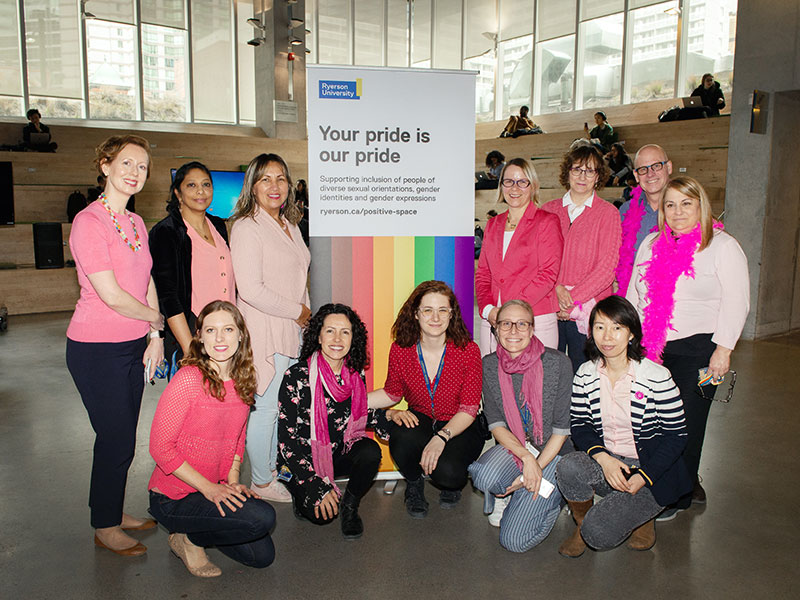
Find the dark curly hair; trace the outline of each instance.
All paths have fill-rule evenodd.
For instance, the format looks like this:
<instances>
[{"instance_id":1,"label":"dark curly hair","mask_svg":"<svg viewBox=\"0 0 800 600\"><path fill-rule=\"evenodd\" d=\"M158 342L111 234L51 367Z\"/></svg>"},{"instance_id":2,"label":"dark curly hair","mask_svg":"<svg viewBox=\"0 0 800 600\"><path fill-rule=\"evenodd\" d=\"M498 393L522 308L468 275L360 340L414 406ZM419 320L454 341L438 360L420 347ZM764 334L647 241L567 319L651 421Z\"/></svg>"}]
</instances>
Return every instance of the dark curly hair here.
<instances>
[{"instance_id":1,"label":"dark curly hair","mask_svg":"<svg viewBox=\"0 0 800 600\"><path fill-rule=\"evenodd\" d=\"M182 184L186 176L191 170L198 169L202 171L211 179L213 184L213 179L209 170L205 165L197 161L193 161L183 165L177 169L171 184L169 192L169 196L167 202L167 210L172 211L179 210L179 201L176 192L179 192Z\"/></svg>"},{"instance_id":2,"label":"dark curly hair","mask_svg":"<svg viewBox=\"0 0 800 600\"><path fill-rule=\"evenodd\" d=\"M595 185L596 190L602 189L610 176L610 171L598 149L591 145L580 145L565 154L560 165L559 182L565 189L569 190L569 174L570 170L573 166L586 165L596 169L597 173L597 177Z\"/></svg>"},{"instance_id":3,"label":"dark curly hair","mask_svg":"<svg viewBox=\"0 0 800 600\"><path fill-rule=\"evenodd\" d=\"M459 347L464 347L471 341L471 337L463 319L459 304L455 295L451 288L444 281L430 280L419 284L414 290L401 308L392 327L392 336L399 347L411 347L420 341L420 329L417 314L422 298L428 293L438 293L448 297L452 313L446 333L447 340L452 342Z\"/></svg>"},{"instance_id":4,"label":"dark curly hair","mask_svg":"<svg viewBox=\"0 0 800 600\"><path fill-rule=\"evenodd\" d=\"M627 344L627 359L639 362L644 358L645 350L641 343L642 339L642 330L640 318L634 306L622 296L612 295L598 302L592 310L589 319L589 332L585 348L586 354L589 360L594 361L600 360L605 365L605 358L595 343L592 335L593 327L597 314L601 314L616 323L629 329L634 338Z\"/></svg>"},{"instance_id":5,"label":"dark curly hair","mask_svg":"<svg viewBox=\"0 0 800 600\"><path fill-rule=\"evenodd\" d=\"M257 383L249 332L245 324L244 319L237 307L226 301L217 300L209 303L201 311L196 320L196 329L193 335L187 355L180 361L180 366L196 366L202 373L204 382L213 396L222 402L225 397L224 383L211 365L211 360L205 350L201 337L201 332L205 318L212 313L219 311L225 311L231 314L235 324L241 335L239 347L231 359L229 374L234 381L236 392L244 403L253 406Z\"/></svg>"},{"instance_id":6,"label":"dark curly hair","mask_svg":"<svg viewBox=\"0 0 800 600\"><path fill-rule=\"evenodd\" d=\"M302 347L300 352L299 361L307 360L313 353L321 348L319 340L326 316L337 314L343 315L350 321L352 329L351 347L344 361L349 368L359 373L363 372L369 365L369 358L367 349L368 335L367 329L360 317L352 308L346 305L337 303L330 303L322 306L309 320L304 329Z\"/></svg>"}]
</instances>

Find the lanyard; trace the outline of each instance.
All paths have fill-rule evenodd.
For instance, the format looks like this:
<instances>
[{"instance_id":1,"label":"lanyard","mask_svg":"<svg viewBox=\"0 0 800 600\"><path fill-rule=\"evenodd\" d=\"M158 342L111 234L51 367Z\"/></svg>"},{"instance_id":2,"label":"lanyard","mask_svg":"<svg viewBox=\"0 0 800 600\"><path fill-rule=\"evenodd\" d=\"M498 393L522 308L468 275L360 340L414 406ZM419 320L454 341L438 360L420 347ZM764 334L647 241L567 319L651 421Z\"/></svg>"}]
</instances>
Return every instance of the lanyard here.
<instances>
[{"instance_id":1,"label":"lanyard","mask_svg":"<svg viewBox=\"0 0 800 600\"><path fill-rule=\"evenodd\" d=\"M523 401L523 406L520 410L520 414L526 439L530 438L530 427L532 420L532 416L529 408L527 404Z\"/></svg>"},{"instance_id":2,"label":"lanyard","mask_svg":"<svg viewBox=\"0 0 800 600\"><path fill-rule=\"evenodd\" d=\"M434 408L434 398L436 390L440 381L446 354L446 345L443 351L436 376L432 385L430 380L422 353L421 345L418 341L417 345L418 357L426 386L431 402L431 415L435 423L436 419Z\"/></svg>"}]
</instances>

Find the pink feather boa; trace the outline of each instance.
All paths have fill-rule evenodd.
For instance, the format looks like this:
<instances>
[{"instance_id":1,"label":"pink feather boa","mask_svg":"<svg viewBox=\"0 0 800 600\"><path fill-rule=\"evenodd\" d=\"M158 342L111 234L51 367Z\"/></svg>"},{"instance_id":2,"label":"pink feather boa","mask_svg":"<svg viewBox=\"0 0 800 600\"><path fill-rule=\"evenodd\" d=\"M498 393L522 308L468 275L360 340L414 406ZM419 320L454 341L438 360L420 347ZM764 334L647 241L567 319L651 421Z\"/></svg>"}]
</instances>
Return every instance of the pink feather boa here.
<instances>
[{"instance_id":1,"label":"pink feather boa","mask_svg":"<svg viewBox=\"0 0 800 600\"><path fill-rule=\"evenodd\" d=\"M622 237L618 264L615 271L618 288L617 294L623 297L626 295L633 269L636 252L636 242L642 220L646 212L644 204L641 200L642 190L640 186L636 186L631 190L630 205L622 223ZM653 228L651 232L657 229Z\"/></svg>"},{"instance_id":2,"label":"pink feather boa","mask_svg":"<svg viewBox=\"0 0 800 600\"><path fill-rule=\"evenodd\" d=\"M642 327L643 331L642 344L645 348L647 357L657 363L662 363L661 354L666 344L668 330L674 330L672 323L675 305L674 295L678 278L683 275L693 280L695 274L693 264L695 254L702 240L702 232L700 222L689 234L675 238L670 227L665 224L665 231L657 237L652 247L651 259L641 265L645 268L640 279L645 283L647 290L645 298L647 304L643 310ZM723 229L722 223L714 223L714 229Z\"/></svg>"}]
</instances>

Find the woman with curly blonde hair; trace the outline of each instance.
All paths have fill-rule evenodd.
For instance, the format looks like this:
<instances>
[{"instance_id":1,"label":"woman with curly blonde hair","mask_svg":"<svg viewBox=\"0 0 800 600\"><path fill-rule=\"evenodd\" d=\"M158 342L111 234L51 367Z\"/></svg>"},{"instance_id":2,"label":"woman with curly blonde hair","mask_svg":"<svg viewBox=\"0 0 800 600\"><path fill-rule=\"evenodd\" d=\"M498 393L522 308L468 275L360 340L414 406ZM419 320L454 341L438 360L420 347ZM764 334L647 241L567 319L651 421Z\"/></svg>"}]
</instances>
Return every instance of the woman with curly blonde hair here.
<instances>
[{"instance_id":1,"label":"woman with curly blonde hair","mask_svg":"<svg viewBox=\"0 0 800 600\"><path fill-rule=\"evenodd\" d=\"M275 512L271 505L257 500L257 495L239 481L248 417L256 388L256 376L249 334L240 311L228 301L213 301L198 314L196 330L181 368L172 379L159 400L151 429L150 452L156 463L150 482L150 513L170 531L169 546L193 575L200 577L217 577L222 571L208 559L204 547L214 546L229 557L247 566L266 567L274 561L274 547L269 533L275 523Z\"/></svg>"},{"instance_id":2,"label":"woman with curly blonde hair","mask_svg":"<svg viewBox=\"0 0 800 600\"><path fill-rule=\"evenodd\" d=\"M392 422L390 429L390 450L394 460L407 481L405 496L406 510L414 519L427 516L428 504L424 495L424 476L428 475L434 485L440 489L440 507L453 508L460 499L462 489L467 481L467 468L480 454L484 442L475 419L480 405L482 382L482 368L480 350L472 340L463 320L457 299L449 286L441 281L427 281L418 285L400 310L392 329L394 340L390 350L387 379L383 389L370 392L370 408L390 407L405 398L409 410L386 410L386 418Z\"/></svg>"}]
</instances>

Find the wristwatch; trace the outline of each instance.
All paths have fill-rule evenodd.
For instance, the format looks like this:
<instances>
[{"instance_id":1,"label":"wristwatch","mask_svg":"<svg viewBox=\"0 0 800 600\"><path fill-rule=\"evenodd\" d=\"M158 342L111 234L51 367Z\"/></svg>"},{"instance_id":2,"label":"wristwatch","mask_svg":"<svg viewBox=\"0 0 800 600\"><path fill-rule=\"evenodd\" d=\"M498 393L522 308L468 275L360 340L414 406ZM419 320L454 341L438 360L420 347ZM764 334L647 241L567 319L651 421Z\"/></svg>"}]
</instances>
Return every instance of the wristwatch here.
<instances>
[{"instance_id":1,"label":"wristwatch","mask_svg":"<svg viewBox=\"0 0 800 600\"><path fill-rule=\"evenodd\" d=\"M447 436L448 441L452 438L452 434L450 430L447 428L443 428L439 431Z\"/></svg>"}]
</instances>

